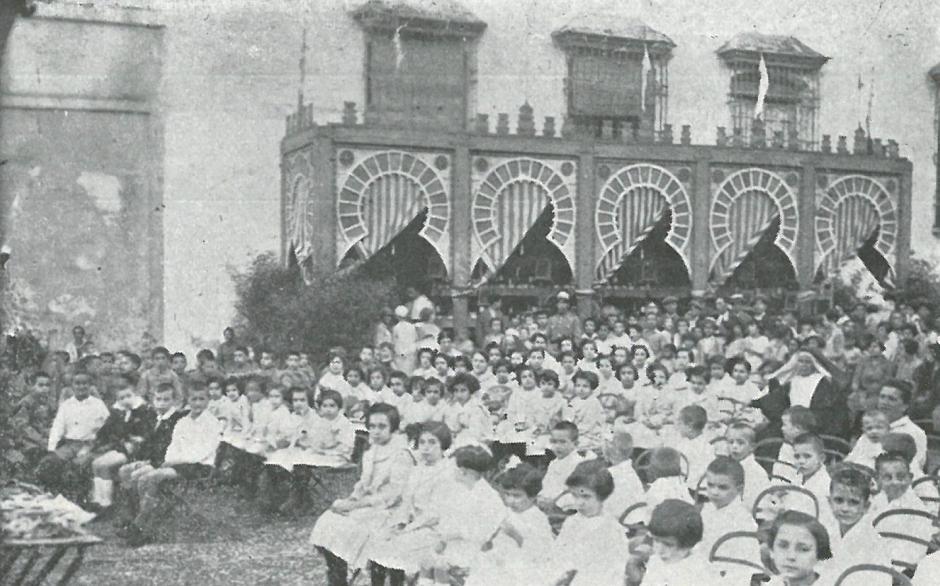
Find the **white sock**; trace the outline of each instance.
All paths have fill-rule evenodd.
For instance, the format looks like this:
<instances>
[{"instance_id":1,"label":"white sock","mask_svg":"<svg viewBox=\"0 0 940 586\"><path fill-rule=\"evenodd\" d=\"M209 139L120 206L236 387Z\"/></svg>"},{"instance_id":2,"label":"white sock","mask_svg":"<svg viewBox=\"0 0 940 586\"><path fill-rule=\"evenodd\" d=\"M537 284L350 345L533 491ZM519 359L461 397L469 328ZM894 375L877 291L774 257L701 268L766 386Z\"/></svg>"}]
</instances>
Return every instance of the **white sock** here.
<instances>
[{"instance_id":1,"label":"white sock","mask_svg":"<svg viewBox=\"0 0 940 586\"><path fill-rule=\"evenodd\" d=\"M113 482L112 480L94 477L93 482L93 490L92 501L104 507L112 506L113 492Z\"/></svg>"}]
</instances>

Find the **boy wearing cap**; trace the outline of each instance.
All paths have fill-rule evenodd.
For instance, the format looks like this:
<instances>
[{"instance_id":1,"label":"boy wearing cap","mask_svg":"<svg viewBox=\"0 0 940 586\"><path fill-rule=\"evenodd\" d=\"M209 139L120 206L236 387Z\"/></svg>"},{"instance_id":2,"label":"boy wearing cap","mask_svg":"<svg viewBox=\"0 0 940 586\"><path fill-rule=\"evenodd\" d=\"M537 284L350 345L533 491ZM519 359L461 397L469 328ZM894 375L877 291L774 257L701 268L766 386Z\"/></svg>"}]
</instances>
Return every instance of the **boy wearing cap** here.
<instances>
[{"instance_id":1,"label":"boy wearing cap","mask_svg":"<svg viewBox=\"0 0 940 586\"><path fill-rule=\"evenodd\" d=\"M561 291L556 295L557 313L549 318L546 330L546 333L550 341L554 343L563 338L568 337L574 339L580 339L581 333L581 325L580 320L571 307L571 295L565 291Z\"/></svg>"}]
</instances>

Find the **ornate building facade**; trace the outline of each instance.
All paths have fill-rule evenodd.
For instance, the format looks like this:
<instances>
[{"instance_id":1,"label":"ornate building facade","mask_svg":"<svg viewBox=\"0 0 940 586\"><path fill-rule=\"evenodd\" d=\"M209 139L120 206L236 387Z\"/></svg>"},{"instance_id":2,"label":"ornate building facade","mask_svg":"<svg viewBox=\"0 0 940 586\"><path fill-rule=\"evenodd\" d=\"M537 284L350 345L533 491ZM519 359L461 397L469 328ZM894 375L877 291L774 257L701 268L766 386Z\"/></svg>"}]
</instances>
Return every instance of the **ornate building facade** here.
<instances>
[{"instance_id":1,"label":"ornate building facade","mask_svg":"<svg viewBox=\"0 0 940 586\"><path fill-rule=\"evenodd\" d=\"M399 279L426 287L452 317L458 332L465 331L478 301L492 295L541 302L559 287L570 287L588 309L593 301L761 290L770 294L819 290L844 263L858 257L887 287L905 279L910 251L912 164L899 155L897 141L868 136L860 126L845 136L816 135L817 74L828 59L796 39L753 34L731 40L718 51L718 58L731 62L731 125L696 132L689 126L674 128L666 115L668 67L674 42L637 20L617 29L577 19L552 33L559 50L568 54L564 88L568 110L560 121L551 116L537 122L527 101L512 115L499 112L494 126L488 116L447 105L473 103L472 96L454 96L472 87L473 68L464 68L462 83L437 84L434 67L406 81L411 89L424 84L422 102L409 112L407 98L395 109L368 106L392 102L370 94L364 110L347 101L341 124L317 124L308 103L289 116L282 146L284 259L306 271L329 270L378 259L400 268ZM448 46L471 64L475 45L486 32L485 24L466 12L418 12L396 3L368 2L350 15L364 27L366 42L392 34L391 47L408 46L412 34L430 47ZM770 73L764 116L753 117L758 92L747 89L762 59ZM403 56L402 71L423 58L417 40ZM440 117L423 116L426 109L450 114ZM395 257L409 257L408 267Z\"/></svg>"}]
</instances>

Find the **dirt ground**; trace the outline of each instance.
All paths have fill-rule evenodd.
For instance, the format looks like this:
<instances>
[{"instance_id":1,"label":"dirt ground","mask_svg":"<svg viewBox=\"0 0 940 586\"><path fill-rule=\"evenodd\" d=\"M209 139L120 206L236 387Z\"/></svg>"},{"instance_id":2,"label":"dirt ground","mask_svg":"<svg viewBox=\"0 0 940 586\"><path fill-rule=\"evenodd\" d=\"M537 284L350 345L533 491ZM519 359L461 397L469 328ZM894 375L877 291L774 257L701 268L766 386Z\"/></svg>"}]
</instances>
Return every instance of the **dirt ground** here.
<instances>
[{"instance_id":1,"label":"dirt ground","mask_svg":"<svg viewBox=\"0 0 940 586\"><path fill-rule=\"evenodd\" d=\"M115 534L115 526L109 521L93 522L87 527L105 542L89 550L84 564L72 583L86 585L184 584L189 585L264 585L325 584L325 565L321 557L307 541L317 516L328 506L329 494L345 494L349 490L336 485L317 497L310 512L299 518L260 515L256 503L242 499L229 487L214 488L211 494L197 494L187 499L189 509L178 503L166 520L166 530L158 542L137 548L128 548Z\"/></svg>"}]
</instances>

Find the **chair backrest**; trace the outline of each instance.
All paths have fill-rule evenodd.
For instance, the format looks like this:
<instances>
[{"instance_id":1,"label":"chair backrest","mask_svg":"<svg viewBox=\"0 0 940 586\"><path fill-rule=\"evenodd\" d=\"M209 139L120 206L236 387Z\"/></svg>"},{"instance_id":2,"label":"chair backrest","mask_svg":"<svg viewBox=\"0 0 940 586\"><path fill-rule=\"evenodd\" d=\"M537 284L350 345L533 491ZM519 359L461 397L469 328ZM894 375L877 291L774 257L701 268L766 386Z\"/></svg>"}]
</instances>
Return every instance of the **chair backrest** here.
<instances>
[{"instance_id":1,"label":"chair backrest","mask_svg":"<svg viewBox=\"0 0 940 586\"><path fill-rule=\"evenodd\" d=\"M723 556L718 553L722 545L729 541L737 539L753 539L759 546L760 538L758 532L734 531L725 534L718 538L713 545L709 554L709 562L727 563L750 568L758 572L764 573L768 572L767 568L759 561L749 560L727 556Z\"/></svg>"},{"instance_id":2,"label":"chair backrest","mask_svg":"<svg viewBox=\"0 0 940 586\"><path fill-rule=\"evenodd\" d=\"M896 570L888 567L874 564L860 564L848 567L837 579L834 586L841 586L849 576L864 572L872 572L886 574L892 577L894 586L911 586L911 580Z\"/></svg>"},{"instance_id":3,"label":"chair backrest","mask_svg":"<svg viewBox=\"0 0 940 586\"><path fill-rule=\"evenodd\" d=\"M621 514L618 519L619 523L623 526L630 529L641 523L627 523L627 519L635 512L644 508L648 507L647 502L637 502L627 507Z\"/></svg>"},{"instance_id":4,"label":"chair backrest","mask_svg":"<svg viewBox=\"0 0 940 586\"><path fill-rule=\"evenodd\" d=\"M917 479L917 480L912 483L911 489L915 491L918 486L925 484L932 484L938 493L940 493L940 476L936 475L928 475ZM925 497L919 495L922 501L933 505L934 513L940 513L940 494L937 496L929 496Z\"/></svg>"},{"instance_id":5,"label":"chair backrest","mask_svg":"<svg viewBox=\"0 0 940 586\"><path fill-rule=\"evenodd\" d=\"M876 516L872 523L873 527L877 528L882 521L888 518L896 516L903 516L916 517L926 519L936 524L937 519L937 515L924 511L916 509L910 509L900 508L886 511Z\"/></svg>"},{"instance_id":6,"label":"chair backrest","mask_svg":"<svg viewBox=\"0 0 940 586\"><path fill-rule=\"evenodd\" d=\"M818 519L820 510L820 506L817 497L812 492L801 486L787 484L785 485L778 485L772 486L762 491L755 499L752 508L752 516L756 517L761 503L767 495L777 494L791 492L798 493L807 497L812 501L814 509L813 516Z\"/></svg>"},{"instance_id":7,"label":"chair backrest","mask_svg":"<svg viewBox=\"0 0 940 586\"><path fill-rule=\"evenodd\" d=\"M850 443L841 437L824 434L820 434L820 437L824 442L827 449L838 451L843 457L851 452L852 447Z\"/></svg>"}]
</instances>

